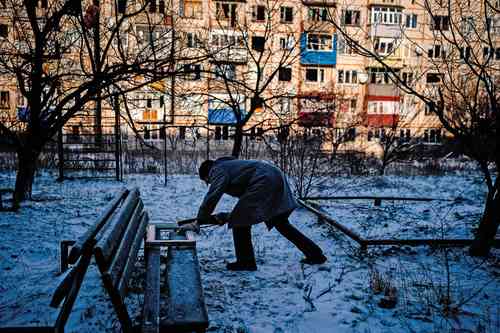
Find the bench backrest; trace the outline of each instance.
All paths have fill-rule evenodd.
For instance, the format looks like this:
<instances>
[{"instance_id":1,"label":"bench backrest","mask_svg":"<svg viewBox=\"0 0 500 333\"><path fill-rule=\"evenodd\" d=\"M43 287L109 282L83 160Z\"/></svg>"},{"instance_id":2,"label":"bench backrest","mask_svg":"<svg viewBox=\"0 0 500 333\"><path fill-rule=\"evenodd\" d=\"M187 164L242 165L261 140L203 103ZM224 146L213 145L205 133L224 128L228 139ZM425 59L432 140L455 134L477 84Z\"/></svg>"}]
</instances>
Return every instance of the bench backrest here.
<instances>
[{"instance_id":1,"label":"bench backrest","mask_svg":"<svg viewBox=\"0 0 500 333\"><path fill-rule=\"evenodd\" d=\"M69 255L67 259L69 263L74 264L72 268L66 271L65 275L61 279L53 294L50 305L51 307L58 308L64 300L53 328L59 332L63 332L66 323L76 299L93 254L93 249L97 242L96 236L102 229L110 219L116 211L123 199L127 197L130 191L126 189L122 189L117 194L109 203L87 232L78 239L72 247ZM65 261L64 265L66 269L67 264Z\"/></svg>"},{"instance_id":2,"label":"bench backrest","mask_svg":"<svg viewBox=\"0 0 500 333\"><path fill-rule=\"evenodd\" d=\"M137 255L146 232L146 228L149 221L148 215L144 210L144 205L140 197L139 190L134 188L126 197L122 204L113 214L101 230L97 236L98 241L94 248L94 254L102 279L104 286L108 293L121 323L123 331L127 332L132 330L131 320L124 302L130 276L135 266Z\"/></svg>"}]
</instances>

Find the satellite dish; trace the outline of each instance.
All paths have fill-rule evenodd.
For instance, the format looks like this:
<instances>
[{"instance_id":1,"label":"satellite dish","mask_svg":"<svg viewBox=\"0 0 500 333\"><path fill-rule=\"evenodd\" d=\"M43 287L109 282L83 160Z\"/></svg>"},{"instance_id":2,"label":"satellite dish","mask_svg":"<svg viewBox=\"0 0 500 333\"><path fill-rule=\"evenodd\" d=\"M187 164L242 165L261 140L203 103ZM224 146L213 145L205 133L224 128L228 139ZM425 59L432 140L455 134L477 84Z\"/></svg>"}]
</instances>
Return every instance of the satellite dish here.
<instances>
[{"instance_id":1,"label":"satellite dish","mask_svg":"<svg viewBox=\"0 0 500 333\"><path fill-rule=\"evenodd\" d=\"M368 81L368 74L363 72L362 72L358 74L358 81L363 84L367 83Z\"/></svg>"}]
</instances>

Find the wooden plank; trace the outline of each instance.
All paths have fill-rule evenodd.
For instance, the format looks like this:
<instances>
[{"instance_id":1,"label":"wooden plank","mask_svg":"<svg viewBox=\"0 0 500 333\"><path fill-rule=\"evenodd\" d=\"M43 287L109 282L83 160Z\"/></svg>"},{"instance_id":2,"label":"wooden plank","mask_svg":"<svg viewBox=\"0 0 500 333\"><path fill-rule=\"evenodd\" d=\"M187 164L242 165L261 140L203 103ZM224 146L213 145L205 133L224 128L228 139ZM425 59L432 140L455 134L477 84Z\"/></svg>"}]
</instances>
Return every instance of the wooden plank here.
<instances>
[{"instance_id":1,"label":"wooden plank","mask_svg":"<svg viewBox=\"0 0 500 333\"><path fill-rule=\"evenodd\" d=\"M148 242L156 240L156 225L152 224L147 225L146 240Z\"/></svg>"},{"instance_id":2,"label":"wooden plank","mask_svg":"<svg viewBox=\"0 0 500 333\"><path fill-rule=\"evenodd\" d=\"M129 220L135 209L139 201L139 192L137 188L132 190L125 200L122 206L115 216L110 220L109 225L98 242L94 250L95 258L101 273L107 271L111 263L111 258L120 244L120 240L126 227L127 227Z\"/></svg>"},{"instance_id":3,"label":"wooden plank","mask_svg":"<svg viewBox=\"0 0 500 333\"><path fill-rule=\"evenodd\" d=\"M142 331L144 333L159 333L160 301L160 247L146 248L146 283L144 299Z\"/></svg>"},{"instance_id":4,"label":"wooden plank","mask_svg":"<svg viewBox=\"0 0 500 333\"><path fill-rule=\"evenodd\" d=\"M157 229L178 229L179 227L180 226L176 223L165 223L161 222L163 223L150 223L150 225L154 225Z\"/></svg>"},{"instance_id":5,"label":"wooden plank","mask_svg":"<svg viewBox=\"0 0 500 333\"><path fill-rule=\"evenodd\" d=\"M169 247L167 257L166 278L166 282L168 290L168 297L166 300L166 316L160 319L160 332L173 332L184 331L189 332L206 330L208 326L208 316L204 298L197 255L196 248L185 248ZM175 239L184 238L181 235L170 235Z\"/></svg>"},{"instance_id":6,"label":"wooden plank","mask_svg":"<svg viewBox=\"0 0 500 333\"><path fill-rule=\"evenodd\" d=\"M70 289L77 271L75 268L73 268L65 273L63 277L62 276L61 281L56 288L53 294L50 305L52 307L57 308L64 299L68 293Z\"/></svg>"},{"instance_id":7,"label":"wooden plank","mask_svg":"<svg viewBox=\"0 0 500 333\"><path fill-rule=\"evenodd\" d=\"M196 240L190 240L185 239L181 240L159 240L149 241L146 243L146 247L163 247L161 246L169 247L173 246L186 247L195 247L196 245Z\"/></svg>"},{"instance_id":8,"label":"wooden plank","mask_svg":"<svg viewBox=\"0 0 500 333\"><path fill-rule=\"evenodd\" d=\"M142 200L140 200L133 214L122 238L118 250L114 256L109 270L113 280L114 286L118 283L124 268L125 263L130 251L132 244L133 239L137 233L137 229L144 213Z\"/></svg>"},{"instance_id":9,"label":"wooden plank","mask_svg":"<svg viewBox=\"0 0 500 333\"><path fill-rule=\"evenodd\" d=\"M91 260L92 256L92 247L93 245L91 241L89 244L90 246L85 248L84 252L83 252L77 265L74 269L76 271L72 283L71 287L67 295L57 318L55 328L56 326L56 332L64 332L64 327L71 313L74 303L76 299L85 275Z\"/></svg>"},{"instance_id":10,"label":"wooden plank","mask_svg":"<svg viewBox=\"0 0 500 333\"><path fill-rule=\"evenodd\" d=\"M105 209L98 218L92 227L83 235L79 238L72 248L68 257L68 263L72 264L76 263L84 248L87 247L91 239L95 238L97 234L101 229L102 227L107 221L123 198L129 193L129 189L122 189L114 198L111 202L108 203Z\"/></svg>"},{"instance_id":11,"label":"wooden plank","mask_svg":"<svg viewBox=\"0 0 500 333\"><path fill-rule=\"evenodd\" d=\"M344 233L352 239L357 242L362 246L364 247L365 245L365 240L361 238L358 234L344 226L334 220L329 216L323 212L313 207L304 201L300 199L298 199L298 203L302 205L303 207L312 212L321 218L329 224L338 229Z\"/></svg>"},{"instance_id":12,"label":"wooden plank","mask_svg":"<svg viewBox=\"0 0 500 333\"><path fill-rule=\"evenodd\" d=\"M103 272L101 276L104 287L108 293L116 313L121 325L122 331L125 333L132 333L132 322L125 305L124 300L118 289L113 283L111 276L108 272Z\"/></svg>"},{"instance_id":13,"label":"wooden plank","mask_svg":"<svg viewBox=\"0 0 500 333\"><path fill-rule=\"evenodd\" d=\"M377 199L382 200L405 201L454 201L454 199L433 198L417 197L402 197L380 196L314 196L312 197L306 197L299 199L304 201L313 200L375 200Z\"/></svg>"},{"instance_id":14,"label":"wooden plank","mask_svg":"<svg viewBox=\"0 0 500 333\"><path fill-rule=\"evenodd\" d=\"M365 240L365 245L403 245L416 246L423 245L446 246L467 246L472 244L473 240L471 239L369 239ZM500 247L500 239L495 239L495 245Z\"/></svg>"},{"instance_id":15,"label":"wooden plank","mask_svg":"<svg viewBox=\"0 0 500 333\"><path fill-rule=\"evenodd\" d=\"M138 251L143 240L146 230L147 225L149 221L149 217L147 211L143 216L140 224L131 247L122 275L120 281L118 285L118 289L121 297L125 297L127 286L128 288L128 282L130 275L134 269Z\"/></svg>"},{"instance_id":16,"label":"wooden plank","mask_svg":"<svg viewBox=\"0 0 500 333\"><path fill-rule=\"evenodd\" d=\"M46 326L34 327L36 326L30 327L29 326L23 327L18 327L12 326L14 327L0 327L0 333L56 333L56 328L54 327Z\"/></svg>"}]
</instances>

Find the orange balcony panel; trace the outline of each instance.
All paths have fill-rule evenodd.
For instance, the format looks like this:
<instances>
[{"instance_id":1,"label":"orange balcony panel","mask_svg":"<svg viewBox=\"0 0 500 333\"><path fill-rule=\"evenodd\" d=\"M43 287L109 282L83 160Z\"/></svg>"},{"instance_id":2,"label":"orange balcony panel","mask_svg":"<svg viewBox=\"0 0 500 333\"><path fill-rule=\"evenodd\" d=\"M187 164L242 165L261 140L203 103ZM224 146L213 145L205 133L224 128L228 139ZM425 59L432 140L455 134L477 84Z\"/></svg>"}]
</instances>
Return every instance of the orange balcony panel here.
<instances>
[{"instance_id":1,"label":"orange balcony panel","mask_svg":"<svg viewBox=\"0 0 500 333\"><path fill-rule=\"evenodd\" d=\"M399 115L386 115L374 114L370 114L366 116L366 120L367 126L374 127L396 127L399 121Z\"/></svg>"}]
</instances>

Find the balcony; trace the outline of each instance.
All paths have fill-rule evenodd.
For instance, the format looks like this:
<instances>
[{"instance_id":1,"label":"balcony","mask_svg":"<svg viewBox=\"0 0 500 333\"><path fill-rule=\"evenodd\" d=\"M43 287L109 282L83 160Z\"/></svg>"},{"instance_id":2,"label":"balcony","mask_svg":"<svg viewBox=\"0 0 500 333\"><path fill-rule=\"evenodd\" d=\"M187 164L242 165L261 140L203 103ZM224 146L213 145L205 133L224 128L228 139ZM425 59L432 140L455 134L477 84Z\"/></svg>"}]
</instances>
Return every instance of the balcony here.
<instances>
[{"instance_id":1,"label":"balcony","mask_svg":"<svg viewBox=\"0 0 500 333\"><path fill-rule=\"evenodd\" d=\"M368 99L372 99L374 100L380 98L385 98L389 100L399 100L400 98L400 88L393 84L368 84L368 93L367 95Z\"/></svg>"},{"instance_id":2,"label":"balcony","mask_svg":"<svg viewBox=\"0 0 500 333\"><path fill-rule=\"evenodd\" d=\"M396 127L399 121L399 115L394 115L396 114L391 115L375 114L367 114L366 117L366 125L372 127L376 128L383 127Z\"/></svg>"},{"instance_id":3,"label":"balcony","mask_svg":"<svg viewBox=\"0 0 500 333\"><path fill-rule=\"evenodd\" d=\"M369 0L368 3L369 6L388 6L399 7L403 7L402 2L401 0Z\"/></svg>"},{"instance_id":4,"label":"balcony","mask_svg":"<svg viewBox=\"0 0 500 333\"><path fill-rule=\"evenodd\" d=\"M371 24L370 27L370 37L383 37L396 39L400 39L402 36L402 28L400 25L396 24L384 24L379 23L375 24Z\"/></svg>"},{"instance_id":5,"label":"balcony","mask_svg":"<svg viewBox=\"0 0 500 333\"><path fill-rule=\"evenodd\" d=\"M337 3L337 1L335 0L302 0L302 4L306 6L311 6L330 7L335 7Z\"/></svg>"},{"instance_id":6,"label":"balcony","mask_svg":"<svg viewBox=\"0 0 500 333\"><path fill-rule=\"evenodd\" d=\"M237 63L242 64L248 62L248 54L246 48L226 47L214 52L211 58L211 62L218 62Z\"/></svg>"}]
</instances>

